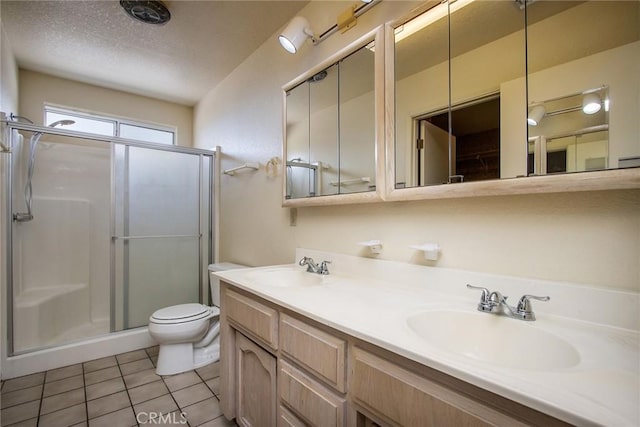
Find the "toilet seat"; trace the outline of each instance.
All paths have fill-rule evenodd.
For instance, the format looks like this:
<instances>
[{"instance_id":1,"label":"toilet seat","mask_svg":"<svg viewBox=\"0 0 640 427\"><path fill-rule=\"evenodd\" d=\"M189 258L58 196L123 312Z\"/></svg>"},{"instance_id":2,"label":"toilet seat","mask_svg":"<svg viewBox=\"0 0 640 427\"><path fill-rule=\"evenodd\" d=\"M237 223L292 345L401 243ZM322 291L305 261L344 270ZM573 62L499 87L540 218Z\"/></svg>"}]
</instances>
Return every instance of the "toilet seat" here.
<instances>
[{"instance_id":1,"label":"toilet seat","mask_svg":"<svg viewBox=\"0 0 640 427\"><path fill-rule=\"evenodd\" d=\"M219 315L219 307L211 307L196 303L189 303L187 304L180 304L160 309L154 312L149 319L151 323L160 324L175 324L191 322L207 319L217 315Z\"/></svg>"}]
</instances>

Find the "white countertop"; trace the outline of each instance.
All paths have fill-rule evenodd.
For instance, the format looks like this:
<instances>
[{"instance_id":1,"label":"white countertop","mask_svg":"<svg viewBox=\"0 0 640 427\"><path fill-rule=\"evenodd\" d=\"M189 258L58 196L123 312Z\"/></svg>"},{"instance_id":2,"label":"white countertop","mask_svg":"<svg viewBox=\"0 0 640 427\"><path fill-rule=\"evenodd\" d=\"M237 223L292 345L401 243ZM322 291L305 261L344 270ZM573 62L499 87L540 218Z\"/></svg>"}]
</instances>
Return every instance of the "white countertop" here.
<instances>
[{"instance_id":1,"label":"white countertop","mask_svg":"<svg viewBox=\"0 0 640 427\"><path fill-rule=\"evenodd\" d=\"M318 261L329 258L331 274L320 278L322 284L318 286L276 286L260 279L262 272L274 271L274 266L219 272L216 276L238 287L343 332L573 424L579 425L640 426L640 335L637 329L640 306L638 293L611 291L559 283L537 281L361 258L300 249L297 254L311 256ZM526 327L539 328L571 344L579 353L579 363L568 368L549 370L536 370L508 368L441 349L420 338L407 324L407 316L430 310L449 310L495 316L475 311L480 292L465 289L466 283L484 286L516 298L523 294L550 295L555 304L532 301L537 318L536 322L524 322ZM301 270L296 264L276 267L285 270ZM503 336L504 346L509 346L510 336ZM564 309L563 302L573 302L572 307ZM523 322L515 319L505 319L514 322ZM599 310L591 310L594 304Z\"/></svg>"}]
</instances>

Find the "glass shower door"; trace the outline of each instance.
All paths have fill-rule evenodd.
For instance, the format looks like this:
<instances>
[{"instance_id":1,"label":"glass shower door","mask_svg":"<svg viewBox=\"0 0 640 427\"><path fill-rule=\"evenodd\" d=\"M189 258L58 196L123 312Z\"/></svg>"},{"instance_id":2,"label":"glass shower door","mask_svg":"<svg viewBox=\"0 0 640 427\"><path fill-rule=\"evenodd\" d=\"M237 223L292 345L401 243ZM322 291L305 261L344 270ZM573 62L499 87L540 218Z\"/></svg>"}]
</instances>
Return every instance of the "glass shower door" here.
<instances>
[{"instance_id":1,"label":"glass shower door","mask_svg":"<svg viewBox=\"0 0 640 427\"><path fill-rule=\"evenodd\" d=\"M112 330L119 330L146 326L150 315L157 309L171 305L200 301L203 283L203 264L207 263L209 255L206 249L209 233L207 225L209 216L208 183L209 159L199 155L151 148L114 144L114 195L115 199L113 251L114 261L114 279L112 283L112 297L113 303Z\"/></svg>"}]
</instances>

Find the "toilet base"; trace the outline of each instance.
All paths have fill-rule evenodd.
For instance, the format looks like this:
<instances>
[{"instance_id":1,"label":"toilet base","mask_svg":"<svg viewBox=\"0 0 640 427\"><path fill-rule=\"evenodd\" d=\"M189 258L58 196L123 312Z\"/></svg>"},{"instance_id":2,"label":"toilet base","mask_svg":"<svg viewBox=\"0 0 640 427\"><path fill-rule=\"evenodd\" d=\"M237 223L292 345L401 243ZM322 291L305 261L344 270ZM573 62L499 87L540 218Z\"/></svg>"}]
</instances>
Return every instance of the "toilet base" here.
<instances>
[{"instance_id":1,"label":"toilet base","mask_svg":"<svg viewBox=\"0 0 640 427\"><path fill-rule=\"evenodd\" d=\"M201 348L194 348L193 343L165 344L159 346L158 358L156 368L156 374L161 376L168 375L173 375L202 367L219 360L219 340L217 339L208 346Z\"/></svg>"},{"instance_id":2,"label":"toilet base","mask_svg":"<svg viewBox=\"0 0 640 427\"><path fill-rule=\"evenodd\" d=\"M196 369L218 361L220 357L220 352L219 343L215 342L217 343L206 348L195 349L193 358L194 362L194 369Z\"/></svg>"}]
</instances>

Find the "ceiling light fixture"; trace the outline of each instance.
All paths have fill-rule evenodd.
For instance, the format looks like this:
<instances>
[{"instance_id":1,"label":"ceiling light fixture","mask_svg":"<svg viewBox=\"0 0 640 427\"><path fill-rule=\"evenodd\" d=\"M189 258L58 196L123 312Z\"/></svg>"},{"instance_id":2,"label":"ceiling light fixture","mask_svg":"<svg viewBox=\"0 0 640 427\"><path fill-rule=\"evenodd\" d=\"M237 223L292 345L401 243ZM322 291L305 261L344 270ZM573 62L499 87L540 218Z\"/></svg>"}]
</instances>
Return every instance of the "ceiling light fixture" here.
<instances>
[{"instance_id":1,"label":"ceiling light fixture","mask_svg":"<svg viewBox=\"0 0 640 427\"><path fill-rule=\"evenodd\" d=\"M544 105L540 104L535 106L530 110L528 115L527 122L530 126L537 126L545 115L546 111Z\"/></svg>"},{"instance_id":2,"label":"ceiling light fixture","mask_svg":"<svg viewBox=\"0 0 640 427\"><path fill-rule=\"evenodd\" d=\"M160 25L167 23L170 19L171 15L167 7L160 0L120 0L120 6L124 9L127 14L138 21L149 24Z\"/></svg>"},{"instance_id":3,"label":"ceiling light fixture","mask_svg":"<svg viewBox=\"0 0 640 427\"><path fill-rule=\"evenodd\" d=\"M360 0L362 1L350 7L339 15L336 19L337 23L316 37L315 36L307 19L297 16L293 18L278 37L281 46L290 53L295 54L307 39L311 39L314 45L318 44L338 30L345 32L356 25L358 17L382 0Z\"/></svg>"},{"instance_id":4,"label":"ceiling light fixture","mask_svg":"<svg viewBox=\"0 0 640 427\"><path fill-rule=\"evenodd\" d=\"M597 93L589 93L584 95L582 103L582 109L584 113L589 115L594 114L600 111L601 107L601 100Z\"/></svg>"}]
</instances>

